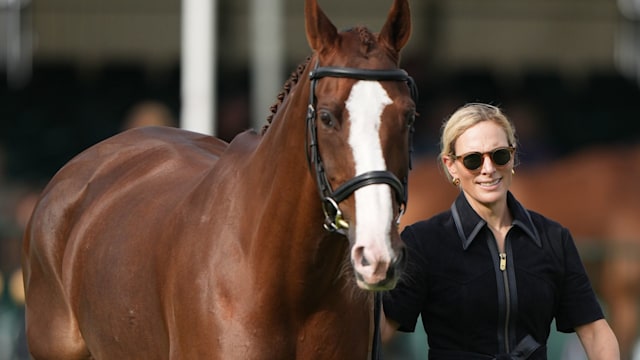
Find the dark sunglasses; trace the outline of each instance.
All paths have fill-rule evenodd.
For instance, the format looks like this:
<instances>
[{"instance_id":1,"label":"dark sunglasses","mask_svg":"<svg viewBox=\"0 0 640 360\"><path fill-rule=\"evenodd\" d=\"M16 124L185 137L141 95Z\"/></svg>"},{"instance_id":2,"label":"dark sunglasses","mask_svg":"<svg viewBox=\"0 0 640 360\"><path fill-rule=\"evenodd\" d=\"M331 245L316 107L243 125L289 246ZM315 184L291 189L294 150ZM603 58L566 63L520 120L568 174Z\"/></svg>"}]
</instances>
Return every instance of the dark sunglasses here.
<instances>
[{"instance_id":1,"label":"dark sunglasses","mask_svg":"<svg viewBox=\"0 0 640 360\"><path fill-rule=\"evenodd\" d=\"M484 159L484 155L488 154L493 162L497 166L504 166L511 160L513 152L515 151L515 147L502 147L493 150L489 152L482 153L478 152L472 152L461 155L460 156L452 155L453 160L461 159L464 166L469 170L475 170L481 167Z\"/></svg>"}]
</instances>

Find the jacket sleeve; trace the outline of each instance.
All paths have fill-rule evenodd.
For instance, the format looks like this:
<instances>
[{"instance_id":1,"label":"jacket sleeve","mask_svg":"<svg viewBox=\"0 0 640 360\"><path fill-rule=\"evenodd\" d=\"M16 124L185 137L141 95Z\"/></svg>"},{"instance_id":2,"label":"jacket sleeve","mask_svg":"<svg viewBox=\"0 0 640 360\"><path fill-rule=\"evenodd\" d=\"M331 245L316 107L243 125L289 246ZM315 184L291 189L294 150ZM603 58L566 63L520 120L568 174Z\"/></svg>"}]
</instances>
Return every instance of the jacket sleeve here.
<instances>
[{"instance_id":1,"label":"jacket sleeve","mask_svg":"<svg viewBox=\"0 0 640 360\"><path fill-rule=\"evenodd\" d=\"M562 250L564 257L564 275L559 294L559 298L558 307L556 315L556 326L559 332L573 332L575 327L589 323L604 318L602 310L591 284L572 236L566 228L561 228L559 240L562 246Z\"/></svg>"},{"instance_id":2,"label":"jacket sleeve","mask_svg":"<svg viewBox=\"0 0 640 360\"><path fill-rule=\"evenodd\" d=\"M419 316L425 299L427 294L427 261L424 255L426 250L426 244L411 225L403 230L401 236L407 248L407 263L400 280L395 288L385 293L383 299L383 307L386 317L392 319L400 324L399 331L410 332L414 331Z\"/></svg>"}]
</instances>

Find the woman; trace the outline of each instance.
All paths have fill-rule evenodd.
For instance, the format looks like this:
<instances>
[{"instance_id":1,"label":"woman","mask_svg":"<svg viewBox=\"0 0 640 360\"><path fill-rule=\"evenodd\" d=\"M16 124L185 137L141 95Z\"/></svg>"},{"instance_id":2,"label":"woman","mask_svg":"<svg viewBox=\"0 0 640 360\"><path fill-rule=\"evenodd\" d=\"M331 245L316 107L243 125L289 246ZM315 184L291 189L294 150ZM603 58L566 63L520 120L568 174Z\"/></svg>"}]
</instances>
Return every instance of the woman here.
<instances>
[{"instance_id":1,"label":"woman","mask_svg":"<svg viewBox=\"0 0 640 360\"><path fill-rule=\"evenodd\" d=\"M559 224L523 207L509 191L514 173L516 147L515 128L498 107L474 103L459 108L443 126L439 159L449 180L462 191L449 210L428 219L409 226L401 233L409 254L405 273L397 288L385 294L383 306L382 337L387 341L396 330L412 332L420 314L428 337L430 359L547 359L546 346L551 322L555 318L558 331L577 333L589 358L612 360L620 357L616 338L604 317L569 231Z\"/></svg>"}]
</instances>

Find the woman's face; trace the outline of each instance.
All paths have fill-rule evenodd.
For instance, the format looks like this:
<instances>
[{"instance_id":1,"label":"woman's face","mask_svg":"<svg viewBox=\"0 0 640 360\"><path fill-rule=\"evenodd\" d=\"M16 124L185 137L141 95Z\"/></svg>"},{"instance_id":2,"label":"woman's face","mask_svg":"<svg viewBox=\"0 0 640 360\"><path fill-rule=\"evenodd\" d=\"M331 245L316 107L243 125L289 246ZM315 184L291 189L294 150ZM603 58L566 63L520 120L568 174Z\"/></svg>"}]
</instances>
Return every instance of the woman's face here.
<instances>
[{"instance_id":1,"label":"woman's face","mask_svg":"<svg viewBox=\"0 0 640 360\"><path fill-rule=\"evenodd\" d=\"M450 156L444 157L445 164L453 178L459 178L461 187L473 207L479 205L492 208L497 203L506 201L506 195L512 181L513 153L507 163L501 166L496 164L491 157L491 152L499 148L509 147L506 133L500 125L493 121L482 121L469 128L458 137L454 147L456 159ZM467 154L474 152L481 153L481 165L475 170L468 170L463 163L463 157Z\"/></svg>"}]
</instances>

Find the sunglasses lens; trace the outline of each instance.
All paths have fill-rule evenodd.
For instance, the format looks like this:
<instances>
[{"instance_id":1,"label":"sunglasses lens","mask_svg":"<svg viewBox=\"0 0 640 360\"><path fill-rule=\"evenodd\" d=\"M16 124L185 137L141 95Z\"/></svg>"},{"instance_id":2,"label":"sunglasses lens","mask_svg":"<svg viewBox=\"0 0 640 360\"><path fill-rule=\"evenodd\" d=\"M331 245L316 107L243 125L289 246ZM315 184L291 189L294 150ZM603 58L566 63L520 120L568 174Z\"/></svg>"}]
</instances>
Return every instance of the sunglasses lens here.
<instances>
[{"instance_id":1,"label":"sunglasses lens","mask_svg":"<svg viewBox=\"0 0 640 360\"><path fill-rule=\"evenodd\" d=\"M495 151L494 151L492 155L492 159L495 164L499 166L502 166L507 164L511 159L511 153L509 149L499 149Z\"/></svg>"},{"instance_id":2,"label":"sunglasses lens","mask_svg":"<svg viewBox=\"0 0 640 360\"><path fill-rule=\"evenodd\" d=\"M482 164L483 158L482 154L478 153L472 153L467 155L461 160L463 160L463 164L467 169L471 170L475 170L479 168Z\"/></svg>"},{"instance_id":3,"label":"sunglasses lens","mask_svg":"<svg viewBox=\"0 0 640 360\"><path fill-rule=\"evenodd\" d=\"M462 158L463 165L470 170L475 170L481 167L483 163L483 159L484 155L478 152L474 152L466 155ZM511 149L507 148L500 148L502 149L497 149L491 153L491 158L494 164L498 166L503 166L507 164L511 159Z\"/></svg>"}]
</instances>

